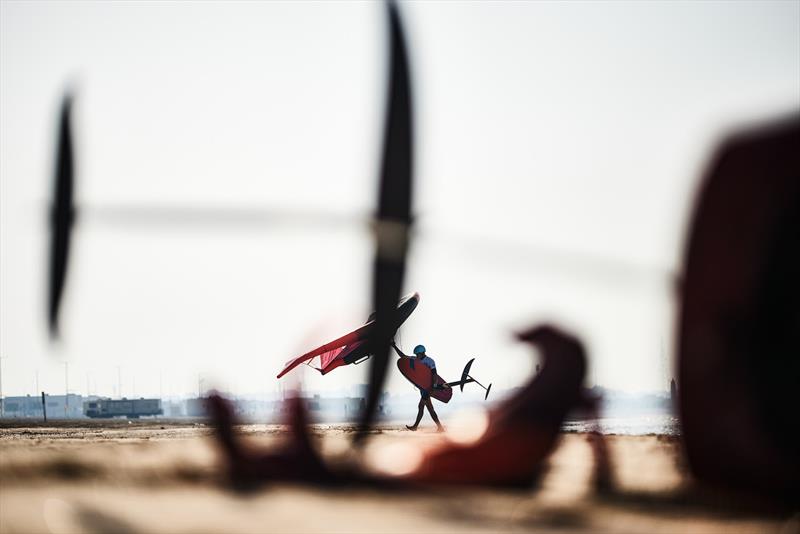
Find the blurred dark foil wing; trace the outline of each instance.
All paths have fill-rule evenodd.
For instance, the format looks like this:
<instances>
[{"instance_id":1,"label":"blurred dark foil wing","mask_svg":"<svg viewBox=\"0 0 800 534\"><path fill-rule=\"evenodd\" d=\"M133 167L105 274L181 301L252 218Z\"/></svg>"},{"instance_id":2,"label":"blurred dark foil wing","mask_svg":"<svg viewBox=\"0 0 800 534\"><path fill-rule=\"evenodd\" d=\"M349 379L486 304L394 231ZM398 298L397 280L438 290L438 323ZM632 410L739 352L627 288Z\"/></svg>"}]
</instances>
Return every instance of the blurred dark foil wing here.
<instances>
[{"instance_id":1,"label":"blurred dark foil wing","mask_svg":"<svg viewBox=\"0 0 800 534\"><path fill-rule=\"evenodd\" d=\"M71 128L71 118L72 97L68 94L63 99L60 113L54 184L54 197L50 215L51 239L50 252L48 304L48 323L51 339L58 336L59 312L67 274L70 240L75 211L74 204L74 167L73 144Z\"/></svg>"},{"instance_id":2,"label":"blurred dark foil wing","mask_svg":"<svg viewBox=\"0 0 800 534\"><path fill-rule=\"evenodd\" d=\"M787 421L797 421L798 387L800 380L800 114L785 119L735 133L720 147L703 181L693 217L685 255L684 281L681 291L678 390L683 438L689 465L697 479L717 486L789 495L800 493L800 427Z\"/></svg>"},{"instance_id":3,"label":"blurred dark foil wing","mask_svg":"<svg viewBox=\"0 0 800 534\"><path fill-rule=\"evenodd\" d=\"M390 342L394 333L392 321L394 309L402 291L411 220L412 174L412 129L410 84L407 52L397 6L392 2L387 4L390 36L390 66L388 85L387 113L375 232L376 245L373 272L373 308L376 313L375 332L371 340L373 346L367 400L360 426L361 432L356 434L356 439L360 440L373 421L387 371Z\"/></svg>"}]
</instances>

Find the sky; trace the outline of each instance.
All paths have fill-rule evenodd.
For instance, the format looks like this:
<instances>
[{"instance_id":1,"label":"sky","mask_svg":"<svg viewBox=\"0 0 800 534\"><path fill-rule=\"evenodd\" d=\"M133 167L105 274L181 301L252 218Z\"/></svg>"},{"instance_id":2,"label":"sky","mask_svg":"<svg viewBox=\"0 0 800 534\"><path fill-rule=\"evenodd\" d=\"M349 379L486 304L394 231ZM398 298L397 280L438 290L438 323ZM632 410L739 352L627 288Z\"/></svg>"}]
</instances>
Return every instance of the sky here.
<instances>
[{"instance_id":1,"label":"sky","mask_svg":"<svg viewBox=\"0 0 800 534\"><path fill-rule=\"evenodd\" d=\"M275 393L283 362L363 323L368 315L372 247L367 223L375 205L386 82L386 24L383 4L367 2L157 2L0 2L0 363L4 395L70 392L134 396L189 394L213 385L239 395ZM539 357L513 340L512 332L546 320L581 336L590 356L587 384L629 391L665 390L672 375L676 310L674 288L681 273L681 252L695 189L716 144L732 129L800 110L800 2L401 2L400 9L409 42L415 126L415 231L405 289L421 293L421 303L397 337L406 352L423 342L445 379L455 379L468 358L476 357L473 374L500 389L521 385ZM49 342L45 324L47 210L51 193L57 111L66 90L73 91L80 219L75 233L59 343ZM108 215L121 206L174 206L289 214L269 225L127 223ZM324 377L304 368L293 372L306 388L325 392L346 391L365 381L366 365L343 367ZM387 389L402 394L412 387L393 371Z\"/></svg>"}]
</instances>

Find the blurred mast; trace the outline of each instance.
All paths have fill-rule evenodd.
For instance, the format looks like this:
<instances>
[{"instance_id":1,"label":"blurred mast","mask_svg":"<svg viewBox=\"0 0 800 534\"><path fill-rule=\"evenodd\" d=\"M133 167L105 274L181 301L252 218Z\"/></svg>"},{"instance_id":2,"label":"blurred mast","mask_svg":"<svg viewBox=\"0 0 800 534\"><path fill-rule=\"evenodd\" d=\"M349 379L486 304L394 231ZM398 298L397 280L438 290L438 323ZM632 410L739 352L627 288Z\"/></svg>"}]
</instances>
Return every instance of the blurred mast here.
<instances>
[{"instance_id":1,"label":"blurred mast","mask_svg":"<svg viewBox=\"0 0 800 534\"><path fill-rule=\"evenodd\" d=\"M374 226L375 247L373 264L372 299L375 321L374 331L371 335L372 355L369 370L369 385L364 409L355 438L356 443L363 443L366 432L373 422L385 380L388 363L391 338L397 328L392 325L395 306L401 295L405 274L406 260L411 234L412 218L411 214L413 174L413 136L412 99L407 50L400 16L395 2L387 2L389 38L389 56L388 89L382 159L378 188L377 210Z\"/></svg>"}]
</instances>

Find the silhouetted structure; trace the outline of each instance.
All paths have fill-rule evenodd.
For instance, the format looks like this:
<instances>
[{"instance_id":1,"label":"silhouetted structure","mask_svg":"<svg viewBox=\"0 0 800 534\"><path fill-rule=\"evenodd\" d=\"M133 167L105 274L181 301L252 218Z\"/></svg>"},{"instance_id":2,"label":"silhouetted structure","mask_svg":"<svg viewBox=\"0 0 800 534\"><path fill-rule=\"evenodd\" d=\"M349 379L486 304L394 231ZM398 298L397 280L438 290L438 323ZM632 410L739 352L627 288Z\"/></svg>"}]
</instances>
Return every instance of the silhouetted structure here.
<instances>
[{"instance_id":1,"label":"silhouetted structure","mask_svg":"<svg viewBox=\"0 0 800 534\"><path fill-rule=\"evenodd\" d=\"M673 408L677 406L678 396L677 389L677 385L674 378L670 380L670 400Z\"/></svg>"}]
</instances>

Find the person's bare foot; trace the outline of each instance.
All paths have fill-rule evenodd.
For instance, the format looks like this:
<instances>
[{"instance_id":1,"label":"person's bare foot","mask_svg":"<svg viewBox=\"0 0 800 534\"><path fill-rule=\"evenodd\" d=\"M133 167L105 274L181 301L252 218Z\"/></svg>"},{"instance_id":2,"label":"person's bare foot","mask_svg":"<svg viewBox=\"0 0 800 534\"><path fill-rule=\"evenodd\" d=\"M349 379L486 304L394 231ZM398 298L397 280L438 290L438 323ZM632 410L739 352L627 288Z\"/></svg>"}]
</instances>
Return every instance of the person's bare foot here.
<instances>
[{"instance_id":1,"label":"person's bare foot","mask_svg":"<svg viewBox=\"0 0 800 534\"><path fill-rule=\"evenodd\" d=\"M417 430L417 426L405 425L407 429L411 431L415 431Z\"/></svg>"}]
</instances>

